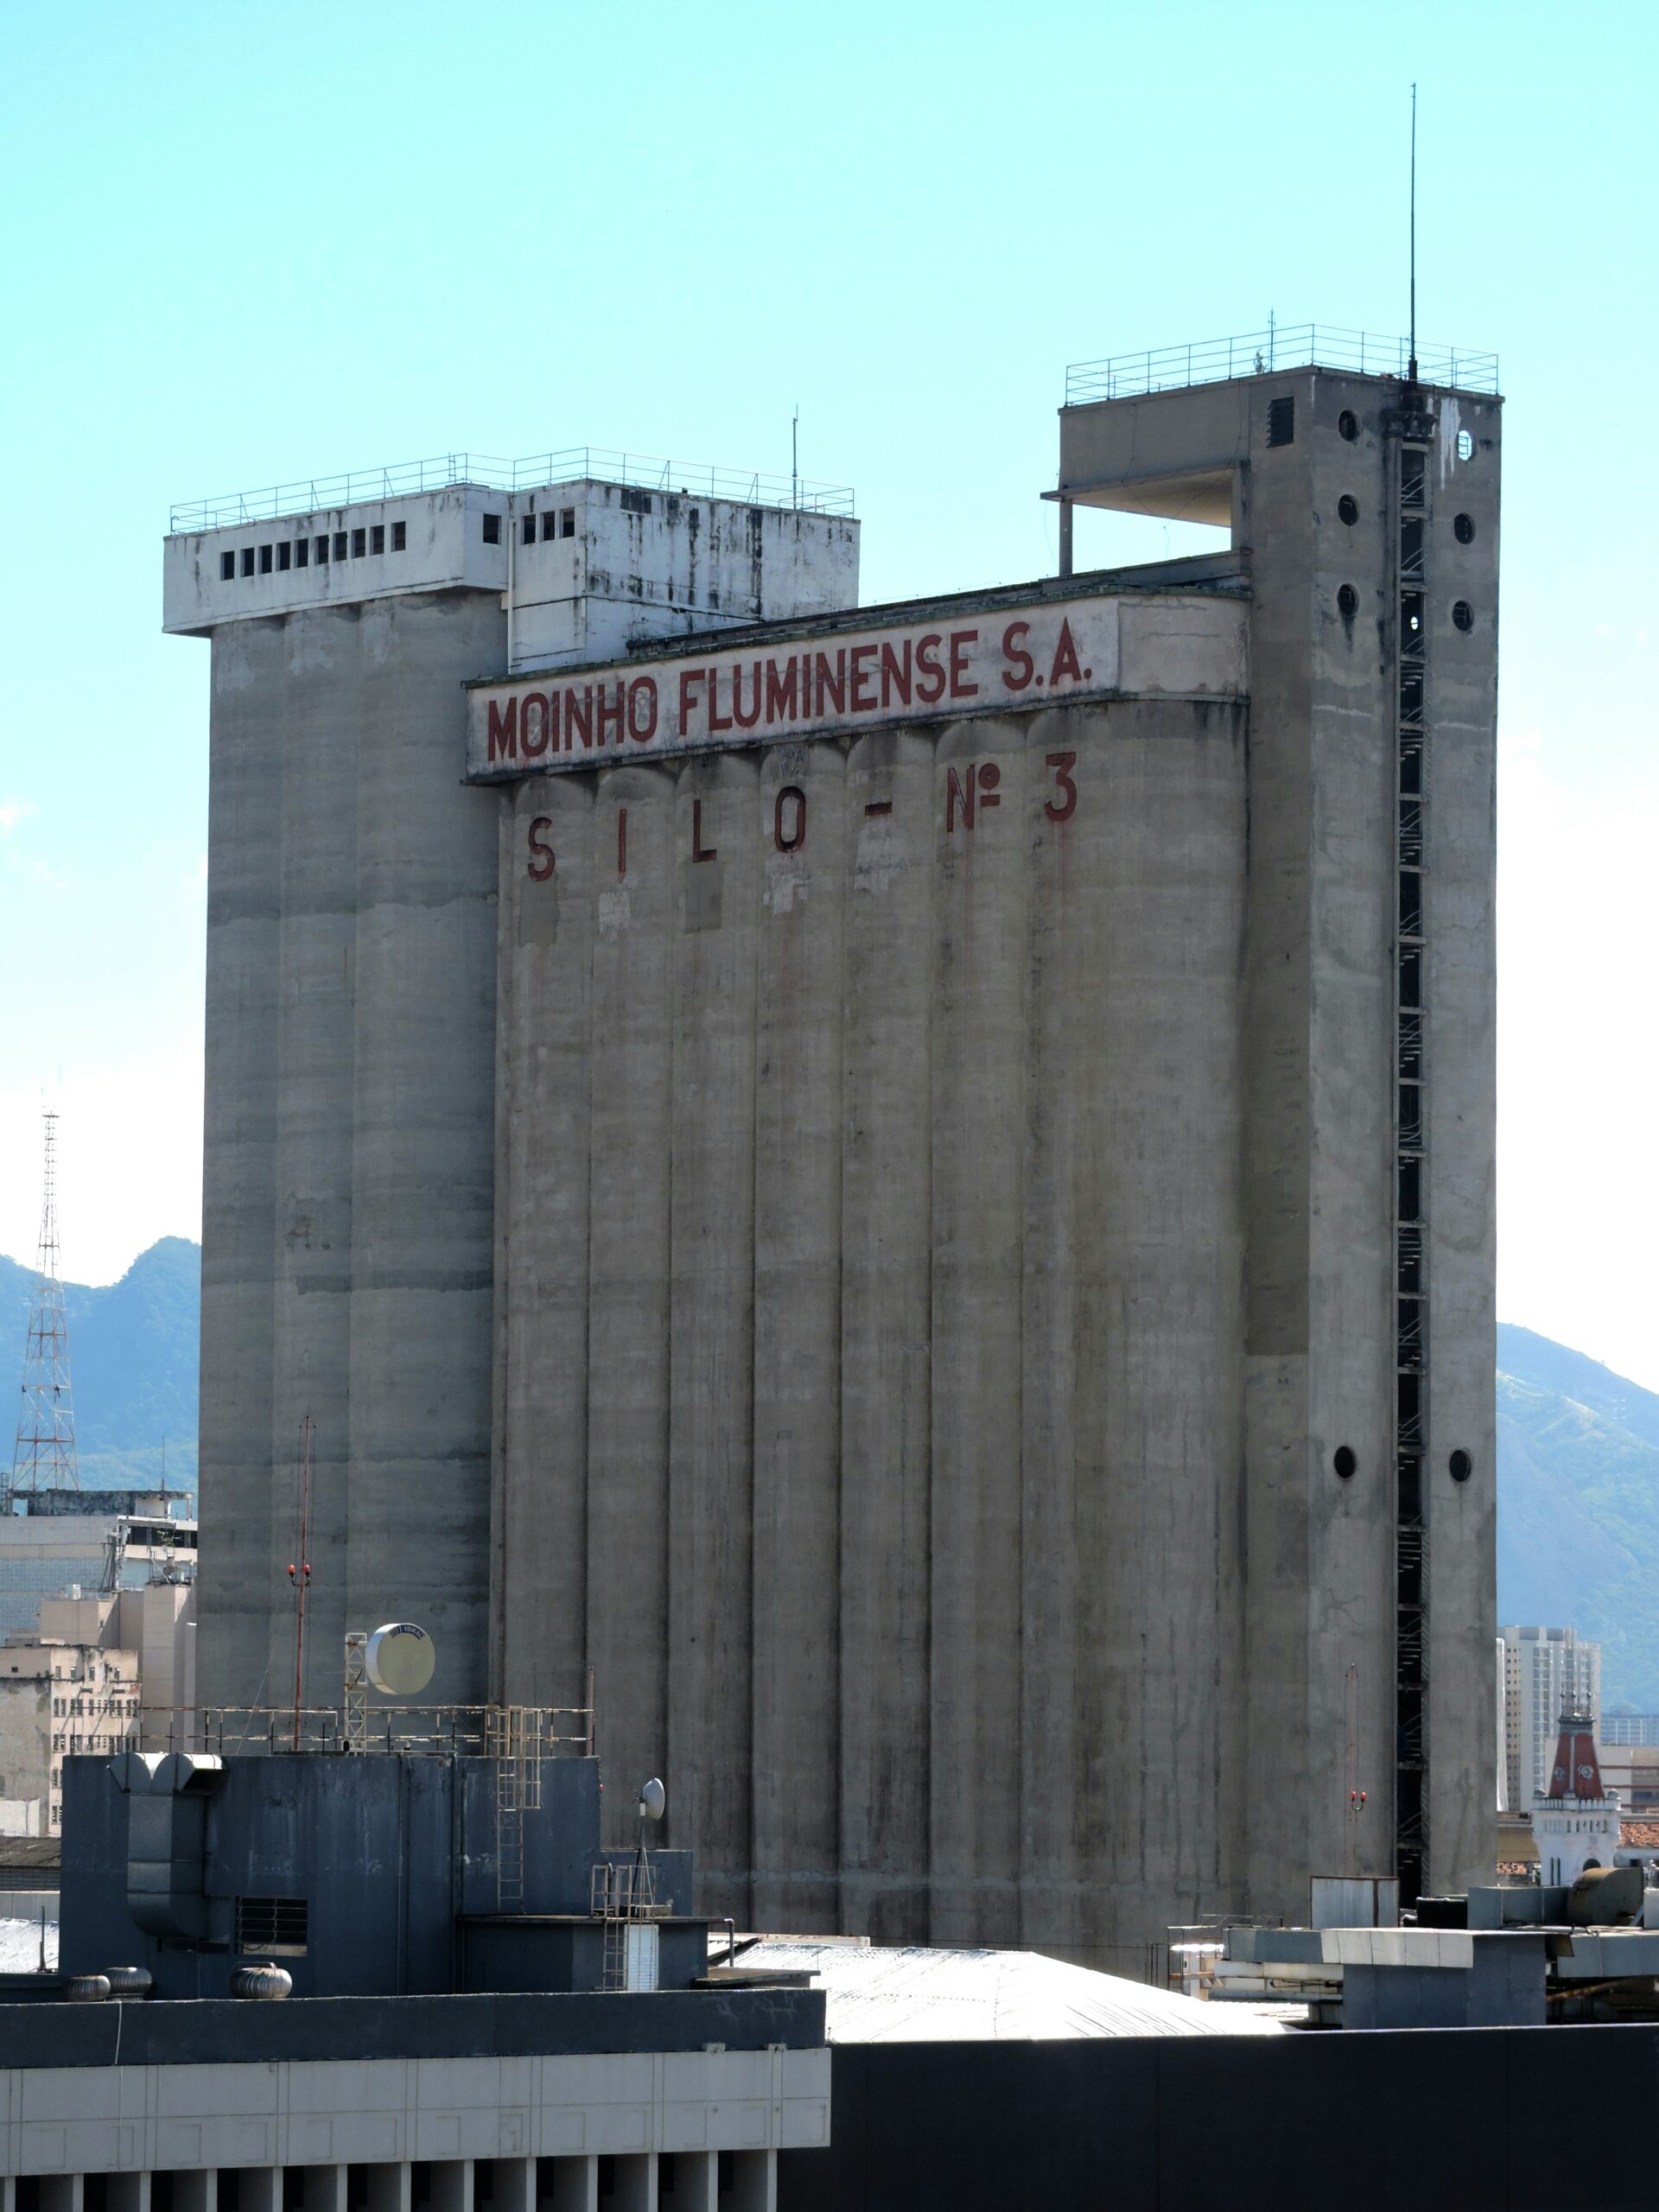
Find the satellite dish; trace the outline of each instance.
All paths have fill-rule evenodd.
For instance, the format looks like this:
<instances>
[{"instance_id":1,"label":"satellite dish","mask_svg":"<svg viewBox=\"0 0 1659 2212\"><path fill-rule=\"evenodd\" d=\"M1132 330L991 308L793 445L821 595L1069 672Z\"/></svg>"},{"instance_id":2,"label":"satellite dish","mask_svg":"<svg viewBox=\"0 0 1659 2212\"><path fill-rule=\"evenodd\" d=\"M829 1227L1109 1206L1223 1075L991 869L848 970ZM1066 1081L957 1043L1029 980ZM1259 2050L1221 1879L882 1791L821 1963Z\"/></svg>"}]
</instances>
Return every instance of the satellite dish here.
<instances>
[{"instance_id":1,"label":"satellite dish","mask_svg":"<svg viewBox=\"0 0 1659 2212\"><path fill-rule=\"evenodd\" d=\"M368 1637L365 1658L367 1675L374 1688L390 1696L409 1696L423 1689L431 1680L435 1662L435 1649L431 1638L420 1626L410 1623L390 1623L377 1629Z\"/></svg>"},{"instance_id":2,"label":"satellite dish","mask_svg":"<svg viewBox=\"0 0 1659 2212\"><path fill-rule=\"evenodd\" d=\"M662 1780L654 1777L644 1783L639 1792L639 1810L641 1818L658 1822L664 1818L666 1807L666 1794Z\"/></svg>"}]
</instances>

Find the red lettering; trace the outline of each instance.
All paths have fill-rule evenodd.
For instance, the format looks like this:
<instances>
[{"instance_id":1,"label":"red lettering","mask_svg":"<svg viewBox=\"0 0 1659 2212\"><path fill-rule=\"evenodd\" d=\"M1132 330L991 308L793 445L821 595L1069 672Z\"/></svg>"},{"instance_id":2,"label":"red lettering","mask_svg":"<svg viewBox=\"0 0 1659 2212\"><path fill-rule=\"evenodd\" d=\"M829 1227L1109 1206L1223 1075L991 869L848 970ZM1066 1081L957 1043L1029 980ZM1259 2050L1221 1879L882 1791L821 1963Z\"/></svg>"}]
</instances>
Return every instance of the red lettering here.
<instances>
[{"instance_id":1,"label":"red lettering","mask_svg":"<svg viewBox=\"0 0 1659 2212\"><path fill-rule=\"evenodd\" d=\"M1064 618L1050 677L1051 687L1060 681L1063 676L1078 681L1082 681L1083 672L1068 620Z\"/></svg>"},{"instance_id":2,"label":"red lettering","mask_svg":"<svg viewBox=\"0 0 1659 2212\"><path fill-rule=\"evenodd\" d=\"M538 882L545 881L555 871L555 853L543 834L552 828L551 817L538 815L529 825L529 859L527 871L531 880Z\"/></svg>"},{"instance_id":3,"label":"red lettering","mask_svg":"<svg viewBox=\"0 0 1659 2212\"><path fill-rule=\"evenodd\" d=\"M493 762L499 759L511 760L518 758L518 702L516 696L507 700L505 715L494 698L488 701L488 760Z\"/></svg>"},{"instance_id":4,"label":"red lettering","mask_svg":"<svg viewBox=\"0 0 1659 2212\"><path fill-rule=\"evenodd\" d=\"M774 842L778 850L786 854L804 848L806 831L806 798L801 788L793 785L782 787L778 794L774 809ZM786 833L785 824L786 804L790 807L792 817L790 830Z\"/></svg>"},{"instance_id":5,"label":"red lettering","mask_svg":"<svg viewBox=\"0 0 1659 2212\"><path fill-rule=\"evenodd\" d=\"M786 715L791 719L797 717L797 662L792 655L786 663L786 681L779 677L775 663L770 658L766 664L766 718L768 724Z\"/></svg>"},{"instance_id":6,"label":"red lettering","mask_svg":"<svg viewBox=\"0 0 1659 2212\"><path fill-rule=\"evenodd\" d=\"M1031 654L1023 650L1020 641L1029 633L1030 623L1022 620L1010 624L1003 633L1002 646L1004 657L1010 664L1013 671L1005 668L1001 679L1007 690L1017 693L1028 687L1032 681L1034 670L1034 662Z\"/></svg>"},{"instance_id":7,"label":"red lettering","mask_svg":"<svg viewBox=\"0 0 1659 2212\"><path fill-rule=\"evenodd\" d=\"M875 677L873 671L867 672L861 665L861 662L875 658L880 649L875 643L852 646L849 655L851 706L854 712L874 710L878 702L872 688L865 696L865 687L873 687Z\"/></svg>"},{"instance_id":8,"label":"red lettering","mask_svg":"<svg viewBox=\"0 0 1659 2212\"><path fill-rule=\"evenodd\" d=\"M626 809L625 805L618 808L617 824L617 873L619 877L626 876Z\"/></svg>"},{"instance_id":9,"label":"red lettering","mask_svg":"<svg viewBox=\"0 0 1659 2212\"><path fill-rule=\"evenodd\" d=\"M683 736L689 734L690 721L696 703L695 689L702 686L705 680L705 671L701 669L682 670L679 681L679 734Z\"/></svg>"},{"instance_id":10,"label":"red lettering","mask_svg":"<svg viewBox=\"0 0 1659 2212\"><path fill-rule=\"evenodd\" d=\"M728 730L734 727L732 716L721 716L718 712L717 699L719 683L719 670L712 669L709 671L709 703L708 727L711 733Z\"/></svg>"},{"instance_id":11,"label":"red lettering","mask_svg":"<svg viewBox=\"0 0 1659 2212\"><path fill-rule=\"evenodd\" d=\"M884 643L880 649L880 667L883 707L889 705L896 696L900 703L910 704L912 687L912 642L906 639L902 644L902 660L896 655L891 644Z\"/></svg>"},{"instance_id":12,"label":"red lettering","mask_svg":"<svg viewBox=\"0 0 1659 2212\"><path fill-rule=\"evenodd\" d=\"M613 733L613 742L620 747L622 742L626 686L623 680L615 683L613 701L608 695L608 687L602 683L598 687L597 707L597 742L602 747L607 741L606 734L607 726Z\"/></svg>"},{"instance_id":13,"label":"red lettering","mask_svg":"<svg viewBox=\"0 0 1659 2212\"><path fill-rule=\"evenodd\" d=\"M1054 771L1058 791L1064 795L1060 804L1052 798L1046 803L1044 812L1048 819L1057 822L1067 820L1075 810L1077 796L1077 788L1071 772L1075 767L1077 757L1076 752L1064 752L1046 755L1046 766Z\"/></svg>"},{"instance_id":14,"label":"red lettering","mask_svg":"<svg viewBox=\"0 0 1659 2212\"><path fill-rule=\"evenodd\" d=\"M741 665L734 665L733 671L733 711L738 724L746 728L753 728L760 718L763 696L763 681L760 662L753 663L753 696L751 711L745 715L741 691L742 674Z\"/></svg>"},{"instance_id":15,"label":"red lettering","mask_svg":"<svg viewBox=\"0 0 1659 2212\"><path fill-rule=\"evenodd\" d=\"M948 835L955 830L957 814L960 810L965 828L971 831L974 826L976 779L971 767L966 771L965 782L953 766L948 770L946 830Z\"/></svg>"},{"instance_id":16,"label":"red lettering","mask_svg":"<svg viewBox=\"0 0 1659 2212\"><path fill-rule=\"evenodd\" d=\"M986 763L979 768L977 779L980 806L982 810L1000 804L1000 768L994 763Z\"/></svg>"},{"instance_id":17,"label":"red lettering","mask_svg":"<svg viewBox=\"0 0 1659 2212\"><path fill-rule=\"evenodd\" d=\"M520 734L524 755L528 758L536 758L547 749L550 741L555 734L555 712L547 696L533 692L524 696L520 709ZM538 710L532 725L531 708ZM536 733L532 738L532 726Z\"/></svg>"},{"instance_id":18,"label":"red lettering","mask_svg":"<svg viewBox=\"0 0 1659 2212\"><path fill-rule=\"evenodd\" d=\"M713 861L717 855L717 849L712 846L705 848L702 843L702 799L699 798L693 799L692 859L694 862Z\"/></svg>"},{"instance_id":19,"label":"red lettering","mask_svg":"<svg viewBox=\"0 0 1659 2212\"><path fill-rule=\"evenodd\" d=\"M650 677L640 677L629 684L627 698L628 734L635 742L648 743L657 731L658 715L658 697L656 680Z\"/></svg>"},{"instance_id":20,"label":"red lettering","mask_svg":"<svg viewBox=\"0 0 1659 2212\"><path fill-rule=\"evenodd\" d=\"M583 749L592 749L592 685L584 685L582 691L582 703L578 705L575 687L567 687L564 692L564 749L569 752L574 749L576 738L580 736Z\"/></svg>"},{"instance_id":21,"label":"red lettering","mask_svg":"<svg viewBox=\"0 0 1659 2212\"><path fill-rule=\"evenodd\" d=\"M976 630L951 632L950 639L950 694L954 698L977 696L980 688L976 682L963 681L967 673L966 662L968 646L977 640L979 633Z\"/></svg>"},{"instance_id":22,"label":"red lettering","mask_svg":"<svg viewBox=\"0 0 1659 2212\"><path fill-rule=\"evenodd\" d=\"M837 649L833 673L827 656L821 652L815 655L816 713L820 718L824 715L826 691L836 712L844 712L846 652L843 649Z\"/></svg>"},{"instance_id":23,"label":"red lettering","mask_svg":"<svg viewBox=\"0 0 1659 2212\"><path fill-rule=\"evenodd\" d=\"M945 685L944 669L938 657L938 649L944 640L939 633L929 633L916 644L915 665L921 675L915 687L918 700L924 704L938 703L944 696Z\"/></svg>"}]
</instances>

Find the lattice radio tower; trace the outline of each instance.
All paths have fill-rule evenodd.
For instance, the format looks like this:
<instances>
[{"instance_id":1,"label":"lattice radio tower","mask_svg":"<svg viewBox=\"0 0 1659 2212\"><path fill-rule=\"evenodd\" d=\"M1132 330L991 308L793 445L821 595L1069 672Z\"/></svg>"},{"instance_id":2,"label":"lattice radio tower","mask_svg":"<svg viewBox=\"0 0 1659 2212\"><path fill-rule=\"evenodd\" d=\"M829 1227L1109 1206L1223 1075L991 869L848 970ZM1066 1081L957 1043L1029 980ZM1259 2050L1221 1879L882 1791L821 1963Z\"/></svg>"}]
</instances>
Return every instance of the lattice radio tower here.
<instances>
[{"instance_id":1,"label":"lattice radio tower","mask_svg":"<svg viewBox=\"0 0 1659 2212\"><path fill-rule=\"evenodd\" d=\"M44 1113L44 1189L35 1289L29 1325L22 1388L22 1403L16 1431L11 1473L3 1495L7 1510L17 1497L50 1489L79 1489L55 1198L55 1112Z\"/></svg>"}]
</instances>

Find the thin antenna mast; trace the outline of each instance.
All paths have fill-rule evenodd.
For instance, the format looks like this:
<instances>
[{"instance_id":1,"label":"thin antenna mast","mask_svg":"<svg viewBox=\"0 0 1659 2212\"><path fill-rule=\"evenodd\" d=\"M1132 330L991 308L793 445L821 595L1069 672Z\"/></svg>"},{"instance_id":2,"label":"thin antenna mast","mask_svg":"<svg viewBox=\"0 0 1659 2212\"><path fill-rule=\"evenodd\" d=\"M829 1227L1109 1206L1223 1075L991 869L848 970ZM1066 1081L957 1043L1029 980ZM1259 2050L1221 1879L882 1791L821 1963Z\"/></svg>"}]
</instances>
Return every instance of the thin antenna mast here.
<instances>
[{"instance_id":1,"label":"thin antenna mast","mask_svg":"<svg viewBox=\"0 0 1659 2212\"><path fill-rule=\"evenodd\" d=\"M296 1664L292 1737L292 1749L296 1752L301 1749L303 1650L306 1595L311 1573L308 1558L313 1419L308 1409L302 1424L302 1461L298 1560L289 1565L288 1573L296 1595Z\"/></svg>"},{"instance_id":2,"label":"thin antenna mast","mask_svg":"<svg viewBox=\"0 0 1659 2212\"><path fill-rule=\"evenodd\" d=\"M1415 384L1418 374L1415 339L1416 325L1416 150L1417 131L1417 86L1414 80L1411 90L1410 181L1409 207L1409 345L1408 380Z\"/></svg>"},{"instance_id":3,"label":"thin antenna mast","mask_svg":"<svg viewBox=\"0 0 1659 2212\"><path fill-rule=\"evenodd\" d=\"M798 428L799 409L797 402L794 410L791 423L791 502L793 508L799 509L798 451Z\"/></svg>"},{"instance_id":4,"label":"thin antenna mast","mask_svg":"<svg viewBox=\"0 0 1659 2212\"><path fill-rule=\"evenodd\" d=\"M20 1409L11 1471L4 1491L4 1509L10 1510L16 1496L49 1489L79 1490L71 1384L64 1291L60 1277L55 1188L56 1112L43 1113L44 1157L43 1196L35 1287L28 1328Z\"/></svg>"}]
</instances>

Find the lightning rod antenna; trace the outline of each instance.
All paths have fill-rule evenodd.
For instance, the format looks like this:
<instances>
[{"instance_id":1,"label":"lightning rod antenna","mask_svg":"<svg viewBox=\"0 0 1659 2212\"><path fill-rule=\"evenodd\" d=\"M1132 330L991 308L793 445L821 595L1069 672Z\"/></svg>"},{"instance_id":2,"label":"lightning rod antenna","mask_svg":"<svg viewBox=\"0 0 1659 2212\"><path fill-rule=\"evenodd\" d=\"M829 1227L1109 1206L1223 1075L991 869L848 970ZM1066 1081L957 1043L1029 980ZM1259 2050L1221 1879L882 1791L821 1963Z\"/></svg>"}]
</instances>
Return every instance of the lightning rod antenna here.
<instances>
[{"instance_id":1,"label":"lightning rod antenna","mask_svg":"<svg viewBox=\"0 0 1659 2212\"><path fill-rule=\"evenodd\" d=\"M1414 385L1418 375L1416 348L1416 154L1417 135L1417 84L1414 81L1411 87L1410 179L1409 202L1409 346L1408 379Z\"/></svg>"}]
</instances>

